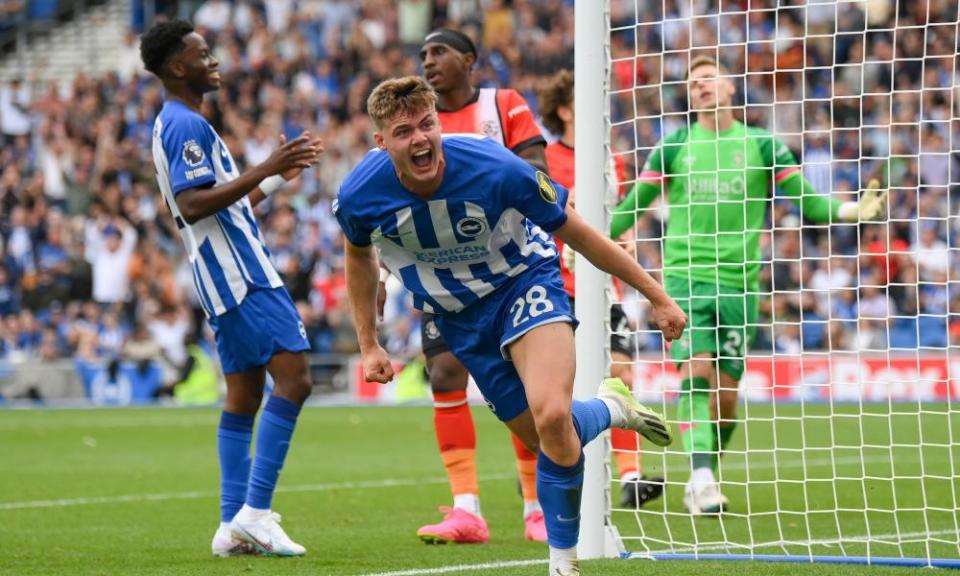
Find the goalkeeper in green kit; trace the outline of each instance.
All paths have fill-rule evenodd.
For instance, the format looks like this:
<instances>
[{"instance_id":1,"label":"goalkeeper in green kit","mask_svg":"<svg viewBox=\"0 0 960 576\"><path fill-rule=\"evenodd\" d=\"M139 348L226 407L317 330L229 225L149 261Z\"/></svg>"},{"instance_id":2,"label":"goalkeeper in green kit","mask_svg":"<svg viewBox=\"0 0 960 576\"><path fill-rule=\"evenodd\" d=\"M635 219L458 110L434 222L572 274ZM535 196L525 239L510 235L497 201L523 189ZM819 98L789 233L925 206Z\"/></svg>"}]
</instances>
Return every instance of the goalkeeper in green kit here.
<instances>
[{"instance_id":1,"label":"goalkeeper in green kit","mask_svg":"<svg viewBox=\"0 0 960 576\"><path fill-rule=\"evenodd\" d=\"M873 180L858 202L841 202L818 193L802 175L793 154L779 139L762 129L747 126L734 119L731 106L736 87L712 58L702 57L692 60L688 76L689 101L698 121L665 137L650 154L633 189L615 211L611 224L611 238L617 238L634 226L637 218L664 189L670 212L663 240L663 278L666 290L689 316L688 328L681 339L674 342L669 352L683 377L677 415L685 449L690 455L692 472L685 491L684 506L692 514L716 514L726 510L727 498L720 493L715 474L719 456L735 432L738 385L744 371L745 356L756 330L758 278L762 262L760 243L773 185L798 204L806 219L820 223L876 220L886 217L886 192Z\"/></svg>"}]
</instances>

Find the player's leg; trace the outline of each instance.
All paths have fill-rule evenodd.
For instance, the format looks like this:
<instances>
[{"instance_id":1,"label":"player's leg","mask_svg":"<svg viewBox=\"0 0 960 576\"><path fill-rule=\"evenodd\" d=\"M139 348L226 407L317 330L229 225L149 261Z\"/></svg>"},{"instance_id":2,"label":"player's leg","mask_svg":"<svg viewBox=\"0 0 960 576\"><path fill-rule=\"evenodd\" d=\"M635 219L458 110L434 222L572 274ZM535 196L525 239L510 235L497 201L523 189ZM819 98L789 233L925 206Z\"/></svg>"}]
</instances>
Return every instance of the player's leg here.
<instances>
[{"instance_id":1,"label":"player's leg","mask_svg":"<svg viewBox=\"0 0 960 576\"><path fill-rule=\"evenodd\" d=\"M255 549L252 545L233 536L229 524L245 502L251 465L250 449L255 417L262 401L264 382L264 369L258 368L249 371L226 374L227 392L217 434L218 455L221 475L221 511L220 524L214 536L211 547L214 555L224 557L254 553Z\"/></svg>"},{"instance_id":2,"label":"player's leg","mask_svg":"<svg viewBox=\"0 0 960 576\"><path fill-rule=\"evenodd\" d=\"M721 294L719 301L718 314L720 329L718 333L721 343L718 359L718 383L716 401L712 408L714 421L717 422L718 454L714 461L714 470L719 473L719 458L730 443L738 423L736 414L738 399L739 384L745 369L746 354L755 336L758 310L756 295L740 293L729 289L722 289L725 293Z\"/></svg>"},{"instance_id":3,"label":"player's leg","mask_svg":"<svg viewBox=\"0 0 960 576\"><path fill-rule=\"evenodd\" d=\"M685 489L684 507L693 514L713 514L721 511L727 502L719 495L713 470L713 464L717 448L716 425L711 416L711 401L717 385L717 366L716 359L718 346L717 319L718 296L717 287L684 279L667 277L666 282L667 290L688 315L688 326L682 338L671 346L671 356L678 365L682 379L677 412L684 449L690 456L691 474Z\"/></svg>"},{"instance_id":4,"label":"player's leg","mask_svg":"<svg viewBox=\"0 0 960 576\"><path fill-rule=\"evenodd\" d=\"M256 358L270 373L274 381L273 390L262 411L256 439L256 452L253 459L245 504L233 519L231 527L234 534L255 546L261 553L280 556L302 555L306 550L290 539L279 525L280 518L272 509L272 500L281 471L285 462L301 408L311 391L309 368L305 351L309 349L305 330L298 314L284 287L271 290L259 290L248 294L243 305L251 316L250 327L255 333L259 348Z\"/></svg>"},{"instance_id":5,"label":"player's leg","mask_svg":"<svg viewBox=\"0 0 960 576\"><path fill-rule=\"evenodd\" d=\"M454 501L453 509L442 508L446 513L444 519L438 523L423 526L416 531L421 540L428 543L478 543L488 541L489 535L486 523L481 514L475 452L477 447L474 420L467 400L468 370L450 351L440 333L433 315L425 313L421 325L421 334L428 375L434 399L434 423L439 453L447 475Z\"/></svg>"},{"instance_id":6,"label":"player's leg","mask_svg":"<svg viewBox=\"0 0 960 576\"><path fill-rule=\"evenodd\" d=\"M579 535L579 511L583 477L582 447L610 425L610 412L602 401L572 402L573 381L575 370L575 352L572 326L566 323L553 323L534 328L509 346L510 356L523 383L539 442L539 451L537 471L539 495L546 517L552 574L555 568L570 570L576 565L576 546Z\"/></svg>"},{"instance_id":7,"label":"player's leg","mask_svg":"<svg viewBox=\"0 0 960 576\"><path fill-rule=\"evenodd\" d=\"M620 507L631 509L639 508L649 501L657 498L662 494L664 482L663 478L647 478L642 475L642 464L640 450L642 440L639 434L633 431L613 427L611 431L611 445L620 479ZM611 330L610 344L611 348L611 363L610 374L612 378L618 378L632 391L634 382L633 371L633 361L635 350L635 343L627 317L619 303L611 306L610 320Z\"/></svg>"}]
</instances>

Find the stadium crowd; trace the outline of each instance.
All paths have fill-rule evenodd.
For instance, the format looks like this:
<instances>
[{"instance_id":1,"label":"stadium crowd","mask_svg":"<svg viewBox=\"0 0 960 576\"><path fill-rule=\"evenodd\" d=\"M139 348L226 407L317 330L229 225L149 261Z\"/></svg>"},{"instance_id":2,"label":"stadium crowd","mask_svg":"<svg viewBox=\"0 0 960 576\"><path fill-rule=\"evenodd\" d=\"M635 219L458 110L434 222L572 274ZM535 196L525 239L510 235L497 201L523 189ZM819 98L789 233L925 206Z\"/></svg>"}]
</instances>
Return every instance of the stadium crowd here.
<instances>
[{"instance_id":1,"label":"stadium crowd","mask_svg":"<svg viewBox=\"0 0 960 576\"><path fill-rule=\"evenodd\" d=\"M766 236L763 299L759 348L784 352L817 349L879 349L960 344L960 293L948 280L960 271L960 260L954 257L960 222L949 213L960 183L957 154L948 143L960 141L954 94L957 15L949 0L899 3L899 15L885 1L789 7L739 0L719 4L718 0L647 2L612 0L614 150L623 155L629 176L661 136L687 121L683 78L690 50L715 52L739 81L747 122L776 131L803 161L805 174L823 192L850 196L869 175L880 174L892 186L890 225L803 227L793 204L775 201L774 231ZM202 317L176 230L156 189L151 156L152 124L161 103L159 84L142 70L134 32L120 50L119 70L103 77L76 76L69 88L18 81L0 87L0 360L133 358L152 349L172 381L187 357L187 341L204 338ZM373 144L363 106L370 89L385 77L418 72L418 47L429 29L454 25L474 37L481 48L476 83L517 88L536 110L536 88L547 75L573 64L573 3L569 0L209 0L185 4L219 60L224 89L205 103L207 116L243 168L266 159L282 132L290 138L307 129L326 140L324 161L258 209L272 257L300 310L315 352L346 354L357 351L345 295L341 237L330 208L341 179ZM399 295L388 304L390 352L402 357L417 354L419 332L416 315ZM648 268L658 268L660 223L655 210L641 220L637 255ZM645 329L640 306L641 343L656 351L660 343Z\"/></svg>"}]
</instances>

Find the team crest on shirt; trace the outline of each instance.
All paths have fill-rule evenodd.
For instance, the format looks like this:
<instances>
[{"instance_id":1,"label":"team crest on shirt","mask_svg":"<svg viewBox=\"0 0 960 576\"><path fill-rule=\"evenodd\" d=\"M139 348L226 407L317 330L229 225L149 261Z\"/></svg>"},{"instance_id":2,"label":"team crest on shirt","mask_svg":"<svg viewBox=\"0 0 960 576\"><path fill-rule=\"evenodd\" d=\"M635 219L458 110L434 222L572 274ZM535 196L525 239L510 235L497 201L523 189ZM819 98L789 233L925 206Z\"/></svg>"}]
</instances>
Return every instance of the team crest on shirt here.
<instances>
[{"instance_id":1,"label":"team crest on shirt","mask_svg":"<svg viewBox=\"0 0 960 576\"><path fill-rule=\"evenodd\" d=\"M435 340L440 337L440 333L438 328L433 320L429 320L425 326L425 331L427 338L431 340Z\"/></svg>"},{"instance_id":2,"label":"team crest on shirt","mask_svg":"<svg viewBox=\"0 0 960 576\"><path fill-rule=\"evenodd\" d=\"M549 177L543 171L536 171L536 177L538 182L540 195L544 201L553 204L557 204L557 192L555 187Z\"/></svg>"},{"instance_id":3,"label":"team crest on shirt","mask_svg":"<svg viewBox=\"0 0 960 576\"><path fill-rule=\"evenodd\" d=\"M185 142L183 146L182 155L183 160L188 166L193 167L199 166L204 161L205 157L202 147L194 140L191 139Z\"/></svg>"},{"instance_id":4,"label":"team crest on shirt","mask_svg":"<svg viewBox=\"0 0 960 576\"><path fill-rule=\"evenodd\" d=\"M498 122L491 120L487 120L480 123L480 132L485 136L494 139L499 139L500 130Z\"/></svg>"},{"instance_id":5,"label":"team crest on shirt","mask_svg":"<svg viewBox=\"0 0 960 576\"><path fill-rule=\"evenodd\" d=\"M456 225L457 232L464 237L473 238L480 236L486 231L486 225L484 221L480 219L472 217L465 217L459 221Z\"/></svg>"}]
</instances>

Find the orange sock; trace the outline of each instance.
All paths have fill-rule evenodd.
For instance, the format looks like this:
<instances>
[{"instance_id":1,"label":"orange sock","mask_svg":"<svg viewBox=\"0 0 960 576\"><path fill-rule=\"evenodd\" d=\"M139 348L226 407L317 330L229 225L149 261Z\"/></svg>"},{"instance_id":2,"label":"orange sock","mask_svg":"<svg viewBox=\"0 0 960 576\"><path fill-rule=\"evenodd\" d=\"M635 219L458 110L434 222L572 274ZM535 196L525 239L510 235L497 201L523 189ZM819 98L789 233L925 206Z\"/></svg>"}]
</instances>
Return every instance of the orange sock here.
<instances>
[{"instance_id":1,"label":"orange sock","mask_svg":"<svg viewBox=\"0 0 960 576\"><path fill-rule=\"evenodd\" d=\"M621 478L631 473L639 473L640 467L639 440L639 436L636 432L614 428L611 431L611 443L619 474Z\"/></svg>"},{"instance_id":2,"label":"orange sock","mask_svg":"<svg viewBox=\"0 0 960 576\"><path fill-rule=\"evenodd\" d=\"M538 501L537 485L536 480L537 455L529 450L520 440L516 435L512 434L511 435L516 456L517 466L519 475L522 495L525 502L534 502Z\"/></svg>"},{"instance_id":3,"label":"orange sock","mask_svg":"<svg viewBox=\"0 0 960 576\"><path fill-rule=\"evenodd\" d=\"M434 415L435 429L441 458L447 473L453 495L472 494L479 494L475 455L476 447L476 434L471 411L468 404L466 391L434 393Z\"/></svg>"}]
</instances>

